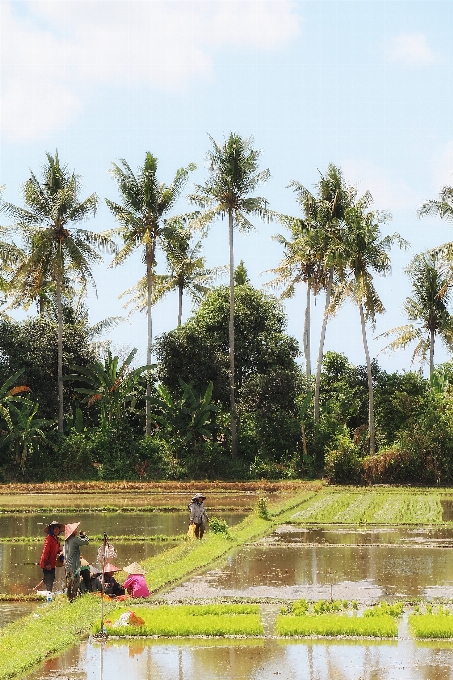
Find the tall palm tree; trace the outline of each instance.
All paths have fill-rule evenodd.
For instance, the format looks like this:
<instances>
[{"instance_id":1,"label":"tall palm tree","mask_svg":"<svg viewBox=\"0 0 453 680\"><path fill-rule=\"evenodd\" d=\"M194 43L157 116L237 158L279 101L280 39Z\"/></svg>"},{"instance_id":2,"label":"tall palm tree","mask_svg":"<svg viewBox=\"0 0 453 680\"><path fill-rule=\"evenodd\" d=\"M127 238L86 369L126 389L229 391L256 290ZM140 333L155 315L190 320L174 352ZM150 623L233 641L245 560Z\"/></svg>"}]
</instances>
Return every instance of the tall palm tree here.
<instances>
[{"instance_id":1,"label":"tall palm tree","mask_svg":"<svg viewBox=\"0 0 453 680\"><path fill-rule=\"evenodd\" d=\"M375 450L374 406L373 387L371 364L366 333L366 322L370 320L374 328L377 313L382 314L385 310L374 284L373 274L384 276L391 272L391 262L388 252L396 241L402 248L408 244L397 233L381 238L380 225L390 219L390 214L382 212L367 210L372 201L372 196L368 192L352 206L346 210L344 218L347 226L344 236L344 250L347 261L346 275L337 288L336 295L338 300L348 297L358 305L361 323L363 345L366 359L369 395L369 420L370 454L374 454Z\"/></svg>"},{"instance_id":2,"label":"tall palm tree","mask_svg":"<svg viewBox=\"0 0 453 680\"><path fill-rule=\"evenodd\" d=\"M344 274L345 263L343 241L345 226L344 218L347 208L352 205L356 196L356 190L346 184L341 169L330 163L326 172L315 186L317 190L315 195L298 182L294 181L290 184L296 193L298 201L304 211L305 221L310 226L305 237L305 249L309 249L311 261L316 262L322 275L322 281L326 296L323 319L320 337L314 393L314 419L316 424L319 420L319 407L321 372L327 323L332 310L332 294L335 282L341 279Z\"/></svg>"},{"instance_id":3,"label":"tall palm tree","mask_svg":"<svg viewBox=\"0 0 453 680\"><path fill-rule=\"evenodd\" d=\"M291 234L289 239L280 233L271 237L284 247L284 255L279 265L271 271L278 276L266 285L273 288L284 288L280 298L285 299L293 297L298 283L306 284L306 298L303 335L303 349L305 360L305 371L308 379L311 375L311 333L310 329L311 303L311 295L313 291L315 297L325 285L325 272L322 260L313 248L311 229L317 227L308 219L296 218L275 213L275 218L288 228Z\"/></svg>"},{"instance_id":4,"label":"tall palm tree","mask_svg":"<svg viewBox=\"0 0 453 680\"><path fill-rule=\"evenodd\" d=\"M84 200L80 200L81 185L79 176L60 163L57 150L54 157L47 152L47 163L43 166L41 181L32 173L22 189L26 208L17 207L9 203L4 204L3 209L15 222L16 228L20 230L25 244L26 255L19 264L13 284L18 281L28 296L38 295L44 283L54 281L58 319L58 430L63 433L63 418L64 412L62 370L63 344L62 338L63 332L62 294L65 287L65 275L70 272L76 273L82 283L95 285L91 269L92 265L102 259L96 248L115 249L108 235L94 232L73 226L95 214L99 197L94 193Z\"/></svg>"},{"instance_id":5,"label":"tall palm tree","mask_svg":"<svg viewBox=\"0 0 453 680\"><path fill-rule=\"evenodd\" d=\"M417 359L422 362L429 361L429 373L431 379L434 369L434 353L436 337L439 337L449 350L453 351L453 318L448 309L452 298L453 282L451 274L451 264L438 253L434 252L427 252L415 256L405 271L409 276L412 283L412 295L406 299L403 308L408 318L411 323L394 328L384 333L380 337L396 336L394 340L383 349L393 351L399 349L405 349L410 343L416 342L411 361Z\"/></svg>"},{"instance_id":6,"label":"tall palm tree","mask_svg":"<svg viewBox=\"0 0 453 680\"><path fill-rule=\"evenodd\" d=\"M158 182L157 175L158 160L150 152L146 152L144 164L135 175L126 161L121 158L121 167L113 162L111 172L118 186L121 197L121 204L106 199L107 205L120 225L118 232L123 241L123 246L115 256L112 265L117 266L121 264L138 248L142 248L146 269L148 327L147 340L147 365L151 365L152 345L152 308L154 271L156 263L156 251L165 223L165 215L171 210L181 193L187 181L189 172L195 169L195 164L190 164L185 168L178 169L172 183L168 185ZM151 435L150 404L148 398L146 408L146 433ZM151 388L148 384L147 397L150 398Z\"/></svg>"},{"instance_id":7,"label":"tall palm tree","mask_svg":"<svg viewBox=\"0 0 453 680\"><path fill-rule=\"evenodd\" d=\"M205 258L202 254L201 239L194 243L192 238L193 231L184 218L176 218L168 221L162 232L161 239L161 244L166 257L168 275L155 275L153 281L153 289L152 306L175 289L178 293L178 309L177 326L181 326L182 318L183 295L186 290L194 302L199 303L210 289L215 279L223 274L226 268L222 267L207 268ZM121 297L127 294L133 294L132 298L124 306L134 305L132 311L142 311L147 309L147 284L146 277L142 277L137 284L123 293Z\"/></svg>"},{"instance_id":8,"label":"tall palm tree","mask_svg":"<svg viewBox=\"0 0 453 680\"><path fill-rule=\"evenodd\" d=\"M258 171L258 163L261 152L253 148L253 139L242 137L236 133L231 133L223 144L219 144L210 136L212 148L207 155L209 175L204 185L197 185L194 192L189 199L205 211L197 222L199 226L207 225L219 217L228 217L229 243L230 301L229 330L229 375L231 426L232 457L237 457L237 418L235 402L234 335L234 258L233 235L235 226L244 232L254 228L248 216L257 215L263 218L267 213L267 204L264 198L251 195L261 183L267 181L270 175L269 170Z\"/></svg>"}]
</instances>

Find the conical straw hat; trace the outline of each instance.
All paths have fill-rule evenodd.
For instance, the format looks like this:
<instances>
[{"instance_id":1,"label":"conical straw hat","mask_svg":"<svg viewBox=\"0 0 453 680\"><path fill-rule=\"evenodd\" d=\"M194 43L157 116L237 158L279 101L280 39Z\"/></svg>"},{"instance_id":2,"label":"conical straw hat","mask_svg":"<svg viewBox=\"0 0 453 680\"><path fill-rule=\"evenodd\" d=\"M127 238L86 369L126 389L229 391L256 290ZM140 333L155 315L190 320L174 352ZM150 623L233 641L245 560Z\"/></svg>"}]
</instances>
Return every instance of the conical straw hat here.
<instances>
[{"instance_id":1,"label":"conical straw hat","mask_svg":"<svg viewBox=\"0 0 453 680\"><path fill-rule=\"evenodd\" d=\"M53 527L58 526L60 530L60 532L64 531L65 525L54 520L48 524L44 527L44 534L48 534L51 528L52 528L53 531Z\"/></svg>"},{"instance_id":2,"label":"conical straw hat","mask_svg":"<svg viewBox=\"0 0 453 680\"><path fill-rule=\"evenodd\" d=\"M106 563L104 569L104 573L106 572L110 572L110 573L118 571L120 571L121 570L114 565L110 563Z\"/></svg>"},{"instance_id":3,"label":"conical straw hat","mask_svg":"<svg viewBox=\"0 0 453 680\"><path fill-rule=\"evenodd\" d=\"M65 527L65 540L69 538L74 532L78 527L80 525L80 521L76 523L66 524Z\"/></svg>"},{"instance_id":4,"label":"conical straw hat","mask_svg":"<svg viewBox=\"0 0 453 680\"><path fill-rule=\"evenodd\" d=\"M141 567L139 563L135 562L123 568L123 571L129 574L136 574L145 575L145 570Z\"/></svg>"}]
</instances>

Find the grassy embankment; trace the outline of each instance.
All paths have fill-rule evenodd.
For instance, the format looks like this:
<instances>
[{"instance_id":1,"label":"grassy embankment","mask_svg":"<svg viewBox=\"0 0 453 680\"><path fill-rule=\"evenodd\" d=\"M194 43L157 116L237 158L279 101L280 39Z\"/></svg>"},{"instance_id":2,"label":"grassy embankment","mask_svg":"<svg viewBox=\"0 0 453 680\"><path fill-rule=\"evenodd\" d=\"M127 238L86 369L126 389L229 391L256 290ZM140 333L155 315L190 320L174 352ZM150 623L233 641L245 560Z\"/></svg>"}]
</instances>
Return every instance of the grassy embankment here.
<instances>
[{"instance_id":1,"label":"grassy embankment","mask_svg":"<svg viewBox=\"0 0 453 680\"><path fill-rule=\"evenodd\" d=\"M45 605L36 612L0 630L0 680L5 680L23 673L49 656L60 652L89 634L100 615L100 603L98 598L92 597L80 598L71 605L62 597L49 605ZM143 562L150 591L156 593L165 588L204 568L223 557L233 548L255 539L271 531L275 523L282 521L296 507L313 496L321 488L319 484L298 484L299 491L290 499L270 507L270 521L259 517L255 512L230 530L230 537L208 533L203 541L185 541L181 544ZM115 607L114 603L106 603L107 612Z\"/></svg>"}]
</instances>

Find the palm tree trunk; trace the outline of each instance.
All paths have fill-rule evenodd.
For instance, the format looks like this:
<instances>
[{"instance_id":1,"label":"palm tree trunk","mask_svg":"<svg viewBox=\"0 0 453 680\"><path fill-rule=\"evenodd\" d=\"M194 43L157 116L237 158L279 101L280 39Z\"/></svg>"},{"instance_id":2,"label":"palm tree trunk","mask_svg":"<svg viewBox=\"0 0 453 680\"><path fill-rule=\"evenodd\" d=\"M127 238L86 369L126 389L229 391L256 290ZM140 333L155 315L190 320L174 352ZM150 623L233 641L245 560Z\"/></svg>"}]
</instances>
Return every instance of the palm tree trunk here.
<instances>
[{"instance_id":1,"label":"palm tree trunk","mask_svg":"<svg viewBox=\"0 0 453 680\"><path fill-rule=\"evenodd\" d=\"M182 283L178 283L178 322L177 324L179 328L181 326L182 318L182 312L183 292L183 287Z\"/></svg>"},{"instance_id":2,"label":"palm tree trunk","mask_svg":"<svg viewBox=\"0 0 453 680\"><path fill-rule=\"evenodd\" d=\"M311 286L309 282L307 284L306 303L304 323L303 340L303 348L305 359L305 363L306 375L309 379L311 375L311 363L310 332L310 314Z\"/></svg>"},{"instance_id":3,"label":"palm tree trunk","mask_svg":"<svg viewBox=\"0 0 453 680\"><path fill-rule=\"evenodd\" d=\"M63 369L62 365L63 361L63 320L61 298L61 271L59 270L57 274L56 281L57 312L58 318L58 333L57 348L58 356L57 370L58 382L58 432L63 433L64 404L63 399Z\"/></svg>"},{"instance_id":4,"label":"palm tree trunk","mask_svg":"<svg viewBox=\"0 0 453 680\"><path fill-rule=\"evenodd\" d=\"M314 417L315 423L319 423L319 408L320 386L321 372L323 356L323 351L325 339L326 329L328 318L328 311L330 304L333 280L333 268L331 268L329 272L329 276L326 294L325 307L319 347L315 385L314 406Z\"/></svg>"},{"instance_id":5,"label":"palm tree trunk","mask_svg":"<svg viewBox=\"0 0 453 680\"><path fill-rule=\"evenodd\" d=\"M435 337L435 333L434 329L430 329L430 358L429 369L429 373L430 381L432 376L434 369L434 351Z\"/></svg>"},{"instance_id":6,"label":"palm tree trunk","mask_svg":"<svg viewBox=\"0 0 453 680\"><path fill-rule=\"evenodd\" d=\"M154 255L152 246L148 244L145 247L146 270L147 282L147 356L146 361L147 365L151 365L152 349L152 303L153 271ZM146 422L145 427L146 435L151 436L151 404L150 400L151 396L151 385L148 379L146 390Z\"/></svg>"},{"instance_id":7,"label":"palm tree trunk","mask_svg":"<svg viewBox=\"0 0 453 680\"><path fill-rule=\"evenodd\" d=\"M362 336L366 360L369 392L369 424L370 446L370 455L374 455L375 451L375 438L374 415L374 407L373 384L372 379L371 364L368 347L366 333L365 317L364 316L363 306L361 302L359 302L360 319L361 319Z\"/></svg>"},{"instance_id":8,"label":"palm tree trunk","mask_svg":"<svg viewBox=\"0 0 453 680\"><path fill-rule=\"evenodd\" d=\"M235 399L235 375L234 352L234 262L233 239L233 214L231 208L229 211L229 243L230 265L230 304L229 327L229 364L230 368L229 375L230 397L231 438L231 451L233 459L237 457L237 429Z\"/></svg>"}]
</instances>

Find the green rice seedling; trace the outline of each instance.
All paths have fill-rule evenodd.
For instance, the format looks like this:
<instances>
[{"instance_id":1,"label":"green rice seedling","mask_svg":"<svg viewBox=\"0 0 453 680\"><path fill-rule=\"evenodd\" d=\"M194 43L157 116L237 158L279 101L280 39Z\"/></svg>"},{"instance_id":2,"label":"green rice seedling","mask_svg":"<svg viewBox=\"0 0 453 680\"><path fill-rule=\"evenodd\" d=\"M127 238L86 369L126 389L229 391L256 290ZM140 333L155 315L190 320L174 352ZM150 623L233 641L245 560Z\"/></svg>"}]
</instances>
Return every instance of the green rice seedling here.
<instances>
[{"instance_id":1,"label":"green rice seedling","mask_svg":"<svg viewBox=\"0 0 453 680\"><path fill-rule=\"evenodd\" d=\"M361 524L370 522L376 513L382 506L385 500L385 496L380 493L374 493L366 492L358 495L352 501L349 506L339 513L337 515L333 521L336 523Z\"/></svg>"},{"instance_id":2,"label":"green rice seedling","mask_svg":"<svg viewBox=\"0 0 453 680\"><path fill-rule=\"evenodd\" d=\"M265 520L269 520L271 519L267 505L267 499L264 497L260 497L257 502L257 511L258 517Z\"/></svg>"},{"instance_id":3,"label":"green rice seedling","mask_svg":"<svg viewBox=\"0 0 453 680\"><path fill-rule=\"evenodd\" d=\"M380 602L379 604L369 609L366 609L363 613L363 617L370 617L386 615L396 618L400 617L402 615L404 606L403 603L398 603L390 604L386 602Z\"/></svg>"},{"instance_id":4,"label":"green rice seedling","mask_svg":"<svg viewBox=\"0 0 453 680\"><path fill-rule=\"evenodd\" d=\"M292 612L296 615L305 615L308 611L309 606L307 601L306 599L303 599L293 602L292 607Z\"/></svg>"},{"instance_id":5,"label":"green rice seedling","mask_svg":"<svg viewBox=\"0 0 453 680\"><path fill-rule=\"evenodd\" d=\"M318 496L304 506L303 510L296 513L291 517L291 521L298 523L332 523L337 515L342 511L347 508L356 497L356 495L346 492L338 493L325 493L324 495Z\"/></svg>"},{"instance_id":6,"label":"green rice seedling","mask_svg":"<svg viewBox=\"0 0 453 680\"><path fill-rule=\"evenodd\" d=\"M343 609L347 609L349 608L349 604L348 600L343 600L342 603Z\"/></svg>"},{"instance_id":7,"label":"green rice seedling","mask_svg":"<svg viewBox=\"0 0 453 680\"><path fill-rule=\"evenodd\" d=\"M389 638L397 637L398 629L394 616L385 615L370 617L353 617L345 615L331 614L318 614L320 615L292 616L278 616L276 623L276 633L281 636L315 636L330 637L343 636Z\"/></svg>"},{"instance_id":8,"label":"green rice seedling","mask_svg":"<svg viewBox=\"0 0 453 680\"><path fill-rule=\"evenodd\" d=\"M144 620L144 625L140 626L129 625L117 627L113 625L120 615L129 610L125 608L118 609L106 624L106 630L109 635L124 636L151 636L182 637L202 635L207 636L223 636L238 635L257 636L263 634L263 628L259 619L258 606L244 605L176 606L164 605L156 608L142 607L132 607L134 614ZM94 628L95 633L100 629L99 622Z\"/></svg>"},{"instance_id":9,"label":"green rice seedling","mask_svg":"<svg viewBox=\"0 0 453 680\"><path fill-rule=\"evenodd\" d=\"M358 610L358 602L354 600L351 603L352 609L354 610Z\"/></svg>"},{"instance_id":10,"label":"green rice seedling","mask_svg":"<svg viewBox=\"0 0 453 680\"><path fill-rule=\"evenodd\" d=\"M442 639L453 638L453 617L448 614L442 613L428 613L424 614L418 613L414 613L409 616L409 625L413 633L416 638L425 638L429 639L436 638Z\"/></svg>"}]
</instances>

